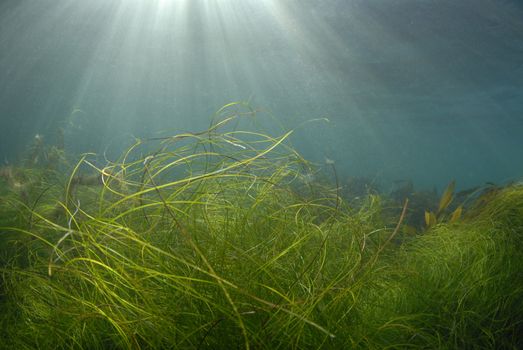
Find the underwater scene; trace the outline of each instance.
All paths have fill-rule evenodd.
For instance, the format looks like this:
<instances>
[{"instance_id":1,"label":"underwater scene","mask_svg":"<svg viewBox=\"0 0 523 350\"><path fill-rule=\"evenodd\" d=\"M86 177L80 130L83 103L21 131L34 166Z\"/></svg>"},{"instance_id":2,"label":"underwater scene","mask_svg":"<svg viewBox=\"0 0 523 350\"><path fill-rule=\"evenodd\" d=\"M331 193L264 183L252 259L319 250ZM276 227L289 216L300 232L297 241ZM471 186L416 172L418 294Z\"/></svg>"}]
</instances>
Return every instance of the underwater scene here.
<instances>
[{"instance_id":1,"label":"underwater scene","mask_svg":"<svg viewBox=\"0 0 523 350\"><path fill-rule=\"evenodd\" d=\"M523 349L523 332L523 3L513 0L0 0L0 349Z\"/></svg>"}]
</instances>

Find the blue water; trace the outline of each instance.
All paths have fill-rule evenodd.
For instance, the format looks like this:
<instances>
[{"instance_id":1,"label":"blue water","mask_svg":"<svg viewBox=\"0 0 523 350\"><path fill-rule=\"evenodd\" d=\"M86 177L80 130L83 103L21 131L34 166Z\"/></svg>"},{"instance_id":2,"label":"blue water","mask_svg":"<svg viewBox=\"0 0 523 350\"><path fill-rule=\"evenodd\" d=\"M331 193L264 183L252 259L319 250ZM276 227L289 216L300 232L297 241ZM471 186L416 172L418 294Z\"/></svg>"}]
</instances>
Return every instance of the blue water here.
<instances>
[{"instance_id":1,"label":"blue water","mask_svg":"<svg viewBox=\"0 0 523 350\"><path fill-rule=\"evenodd\" d=\"M4 0L0 2L0 156L3 163L16 163L37 133L50 143L55 142L59 128L64 130L67 151L75 154L90 151L117 155L135 137L148 137L159 131L199 131L207 128L214 112L228 102L246 100L265 112L258 114L260 128L276 135L284 130L297 128L291 142L303 156L322 166L327 158L333 160L340 177L363 176L377 179L386 186L396 180L412 180L418 188L442 187L454 178L461 189L489 182L504 183L523 177L523 6L520 1L486 0L264 0L88 0ZM324 117L330 121L303 122Z\"/></svg>"}]
</instances>

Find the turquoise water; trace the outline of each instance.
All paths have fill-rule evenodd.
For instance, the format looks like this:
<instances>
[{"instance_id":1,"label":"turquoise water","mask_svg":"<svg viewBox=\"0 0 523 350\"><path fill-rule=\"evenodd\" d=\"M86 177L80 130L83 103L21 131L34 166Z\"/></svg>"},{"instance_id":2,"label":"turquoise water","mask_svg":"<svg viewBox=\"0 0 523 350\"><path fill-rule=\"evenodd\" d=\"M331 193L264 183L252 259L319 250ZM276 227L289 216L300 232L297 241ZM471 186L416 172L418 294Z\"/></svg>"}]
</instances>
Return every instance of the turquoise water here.
<instances>
[{"instance_id":1,"label":"turquoise water","mask_svg":"<svg viewBox=\"0 0 523 350\"><path fill-rule=\"evenodd\" d=\"M323 166L326 159L333 160L340 177L363 176L375 179L386 188L397 180L412 180L418 188L442 188L453 178L461 189L493 182L501 184L520 179L523 174L523 6L516 1L464 0L460 1L412 0L328 0L320 1L236 0L212 1L172 0L84 1L62 0L25 1L5 0L0 3L0 156L3 164L17 162L38 134L48 143L56 143L62 129L67 152L74 154L90 151L118 155L134 137L154 136L158 131L197 131L207 128L214 112L226 103L243 100L260 109L258 126L274 134L297 127L291 142L305 157ZM306 122L323 117L323 121Z\"/></svg>"}]
</instances>

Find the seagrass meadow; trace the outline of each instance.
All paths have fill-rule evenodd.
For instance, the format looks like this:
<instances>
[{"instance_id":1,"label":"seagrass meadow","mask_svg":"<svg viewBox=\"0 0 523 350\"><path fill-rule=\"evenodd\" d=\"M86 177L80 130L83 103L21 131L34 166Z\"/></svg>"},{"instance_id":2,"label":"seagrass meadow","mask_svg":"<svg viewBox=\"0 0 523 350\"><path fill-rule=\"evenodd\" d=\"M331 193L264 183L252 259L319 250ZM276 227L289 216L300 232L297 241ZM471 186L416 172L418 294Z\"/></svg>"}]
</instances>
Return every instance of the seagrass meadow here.
<instances>
[{"instance_id":1,"label":"seagrass meadow","mask_svg":"<svg viewBox=\"0 0 523 350\"><path fill-rule=\"evenodd\" d=\"M523 0L0 0L0 350L433 350L523 350Z\"/></svg>"},{"instance_id":2,"label":"seagrass meadow","mask_svg":"<svg viewBox=\"0 0 523 350\"><path fill-rule=\"evenodd\" d=\"M11 349L515 349L523 347L523 187L518 182L478 192L461 206L451 187L439 199L439 209L425 208L425 222L418 228L411 220L417 204L407 197L396 202L389 194L369 192L355 202L343 194L334 163L329 163L324 177L311 175L317 168L296 152L289 141L292 130L273 135L254 128L241 129L235 123L240 119L251 118L254 110L236 102L220 109L207 130L137 140L118 158L110 161L94 154L68 155L58 146L35 144L21 163L0 168L0 348Z\"/></svg>"}]
</instances>

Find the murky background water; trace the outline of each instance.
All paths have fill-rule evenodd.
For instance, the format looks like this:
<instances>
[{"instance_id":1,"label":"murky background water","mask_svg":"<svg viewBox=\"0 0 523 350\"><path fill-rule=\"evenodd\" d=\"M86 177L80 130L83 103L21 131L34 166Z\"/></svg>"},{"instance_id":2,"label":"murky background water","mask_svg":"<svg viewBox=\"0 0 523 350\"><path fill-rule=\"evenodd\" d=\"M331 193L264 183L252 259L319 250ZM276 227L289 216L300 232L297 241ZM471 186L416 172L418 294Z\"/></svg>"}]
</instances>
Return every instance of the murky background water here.
<instances>
[{"instance_id":1,"label":"murky background water","mask_svg":"<svg viewBox=\"0 0 523 350\"><path fill-rule=\"evenodd\" d=\"M66 151L73 153L91 151L118 154L134 136L145 137L160 131L198 131L207 128L214 111L230 101L246 100L275 116L281 125L264 113L258 121L265 131L281 134L281 130L295 128L307 120L326 117L330 122L304 123L295 133L291 142L305 157L322 165L326 158L333 160L341 177L364 176L377 179L386 186L396 180L412 179L417 187L441 188L453 178L460 189L491 182L503 183L523 176L523 6L519 1L487 0L305 0L124 0L32 0L3 0L0 4L0 155L3 163L17 161L38 133L49 143L56 142L60 128L64 131Z\"/></svg>"}]
</instances>

